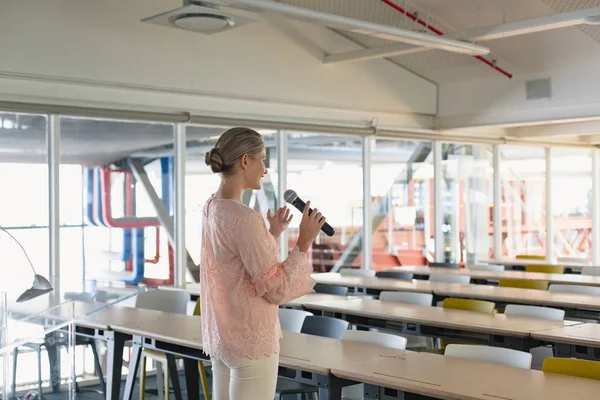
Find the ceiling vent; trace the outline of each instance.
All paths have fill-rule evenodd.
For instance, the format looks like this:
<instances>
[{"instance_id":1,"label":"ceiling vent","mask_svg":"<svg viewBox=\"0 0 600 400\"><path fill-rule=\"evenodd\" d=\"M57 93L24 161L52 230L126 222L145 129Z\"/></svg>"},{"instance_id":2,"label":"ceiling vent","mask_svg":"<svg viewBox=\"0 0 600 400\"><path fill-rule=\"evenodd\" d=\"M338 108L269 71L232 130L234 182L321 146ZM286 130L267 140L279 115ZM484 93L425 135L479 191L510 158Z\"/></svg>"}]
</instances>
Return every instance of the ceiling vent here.
<instances>
[{"instance_id":1,"label":"ceiling vent","mask_svg":"<svg viewBox=\"0 0 600 400\"><path fill-rule=\"evenodd\" d=\"M551 81L548 77L547 79L542 79L526 81L526 99L529 100L551 98Z\"/></svg>"},{"instance_id":2,"label":"ceiling vent","mask_svg":"<svg viewBox=\"0 0 600 400\"><path fill-rule=\"evenodd\" d=\"M222 32L254 22L256 20L246 17L221 11L216 6L204 4L199 1L186 1L183 7L140 20L143 22L166 26L206 34L213 34Z\"/></svg>"}]
</instances>

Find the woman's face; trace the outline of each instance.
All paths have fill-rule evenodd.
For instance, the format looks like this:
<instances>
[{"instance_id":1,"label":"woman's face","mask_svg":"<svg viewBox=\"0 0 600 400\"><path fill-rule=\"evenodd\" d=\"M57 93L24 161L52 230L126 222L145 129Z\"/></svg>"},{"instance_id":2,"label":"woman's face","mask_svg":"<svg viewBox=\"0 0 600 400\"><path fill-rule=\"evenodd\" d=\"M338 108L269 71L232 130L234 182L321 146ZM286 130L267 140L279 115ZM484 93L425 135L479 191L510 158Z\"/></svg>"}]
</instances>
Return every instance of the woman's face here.
<instances>
[{"instance_id":1,"label":"woman's face","mask_svg":"<svg viewBox=\"0 0 600 400\"><path fill-rule=\"evenodd\" d=\"M245 179L246 187L252 189L256 190L260 190L262 186L261 183L263 177L267 174L267 170L265 166L266 154L266 150L263 148L259 153L253 156L247 156L245 163L246 168L244 169L245 175Z\"/></svg>"}]
</instances>

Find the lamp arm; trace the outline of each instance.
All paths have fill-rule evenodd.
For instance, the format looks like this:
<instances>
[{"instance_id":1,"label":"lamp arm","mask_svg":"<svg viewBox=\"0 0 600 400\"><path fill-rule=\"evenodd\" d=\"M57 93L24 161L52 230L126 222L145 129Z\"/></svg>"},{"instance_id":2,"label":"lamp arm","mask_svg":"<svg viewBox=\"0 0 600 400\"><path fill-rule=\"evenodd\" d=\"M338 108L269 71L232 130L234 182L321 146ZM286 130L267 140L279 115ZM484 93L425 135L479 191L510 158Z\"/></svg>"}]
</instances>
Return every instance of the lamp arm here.
<instances>
[{"instance_id":1,"label":"lamp arm","mask_svg":"<svg viewBox=\"0 0 600 400\"><path fill-rule=\"evenodd\" d=\"M4 231L6 234L12 238L12 240L16 242L23 252L30 266L34 273L34 275L38 275L25 249L19 241L6 229L1 226L0 225L0 230Z\"/></svg>"}]
</instances>

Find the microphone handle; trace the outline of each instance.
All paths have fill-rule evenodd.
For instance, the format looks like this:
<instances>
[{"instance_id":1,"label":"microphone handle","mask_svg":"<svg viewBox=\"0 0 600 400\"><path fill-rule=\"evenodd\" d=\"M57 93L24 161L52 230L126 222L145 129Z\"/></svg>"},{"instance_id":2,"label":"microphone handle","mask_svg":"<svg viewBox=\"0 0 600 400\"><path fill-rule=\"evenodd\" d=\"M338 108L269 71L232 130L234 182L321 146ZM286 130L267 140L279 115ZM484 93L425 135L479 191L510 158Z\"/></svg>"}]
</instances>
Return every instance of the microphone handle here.
<instances>
[{"instance_id":1,"label":"microphone handle","mask_svg":"<svg viewBox=\"0 0 600 400\"><path fill-rule=\"evenodd\" d=\"M296 198L292 203L292 205L296 207L299 211L303 213L306 205L307 204L298 197L296 197ZM332 227L327 223L326 223L321 227L321 231L325 233L326 235L332 237L335 233L335 231L333 227ZM313 208L309 209L309 216L312 212Z\"/></svg>"}]
</instances>

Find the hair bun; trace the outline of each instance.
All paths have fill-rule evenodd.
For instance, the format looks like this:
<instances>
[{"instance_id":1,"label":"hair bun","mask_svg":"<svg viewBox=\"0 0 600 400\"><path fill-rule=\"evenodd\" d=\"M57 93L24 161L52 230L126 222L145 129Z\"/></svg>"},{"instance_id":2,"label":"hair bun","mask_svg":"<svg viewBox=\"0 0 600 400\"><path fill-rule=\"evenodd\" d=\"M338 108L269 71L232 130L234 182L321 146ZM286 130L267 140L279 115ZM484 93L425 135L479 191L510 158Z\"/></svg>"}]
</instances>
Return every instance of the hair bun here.
<instances>
[{"instance_id":1,"label":"hair bun","mask_svg":"<svg viewBox=\"0 0 600 400\"><path fill-rule=\"evenodd\" d=\"M223 166L223 161L222 156L218 148L212 148L211 150L205 153L205 163L210 166L213 173L218 173L222 172Z\"/></svg>"}]
</instances>

